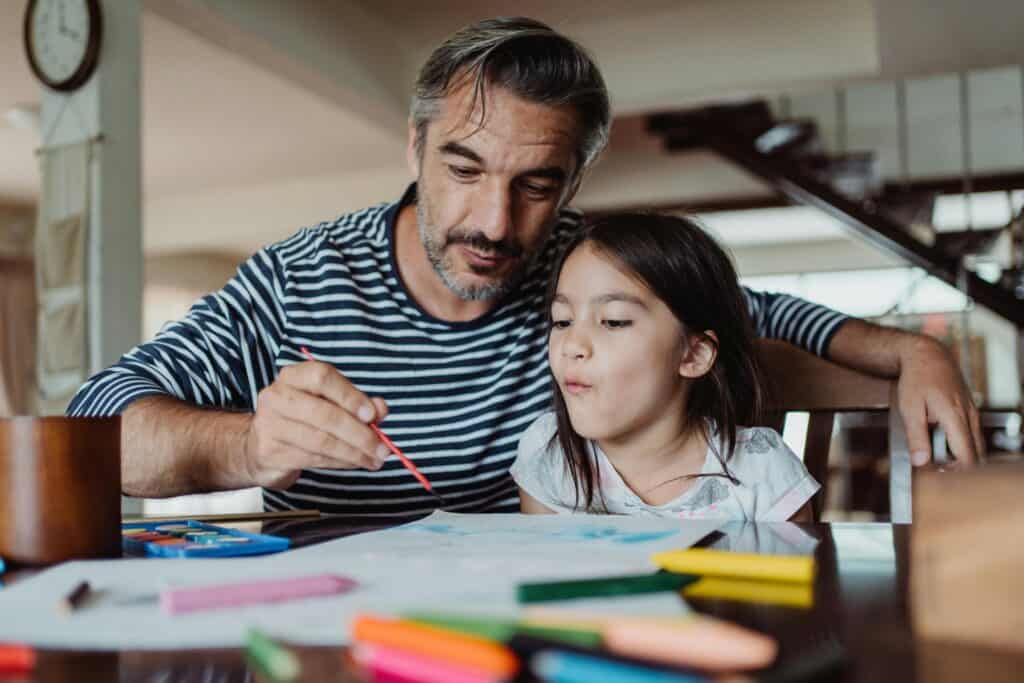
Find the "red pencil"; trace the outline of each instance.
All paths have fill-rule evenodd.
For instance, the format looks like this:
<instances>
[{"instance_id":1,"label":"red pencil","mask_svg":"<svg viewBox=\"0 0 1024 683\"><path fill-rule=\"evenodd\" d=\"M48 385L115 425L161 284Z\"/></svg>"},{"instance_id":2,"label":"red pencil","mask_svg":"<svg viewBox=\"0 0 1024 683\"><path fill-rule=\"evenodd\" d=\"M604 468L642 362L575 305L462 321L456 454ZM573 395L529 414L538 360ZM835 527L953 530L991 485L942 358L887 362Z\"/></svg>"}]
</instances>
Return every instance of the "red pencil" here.
<instances>
[{"instance_id":1,"label":"red pencil","mask_svg":"<svg viewBox=\"0 0 1024 683\"><path fill-rule=\"evenodd\" d=\"M425 476L420 472L414 464L383 432L376 424L370 422L369 426L392 453L397 456L406 469L417 479L426 490L441 499L439 494L435 492L432 486ZM299 348L306 358L310 360L315 360L314 355L304 346Z\"/></svg>"}]
</instances>

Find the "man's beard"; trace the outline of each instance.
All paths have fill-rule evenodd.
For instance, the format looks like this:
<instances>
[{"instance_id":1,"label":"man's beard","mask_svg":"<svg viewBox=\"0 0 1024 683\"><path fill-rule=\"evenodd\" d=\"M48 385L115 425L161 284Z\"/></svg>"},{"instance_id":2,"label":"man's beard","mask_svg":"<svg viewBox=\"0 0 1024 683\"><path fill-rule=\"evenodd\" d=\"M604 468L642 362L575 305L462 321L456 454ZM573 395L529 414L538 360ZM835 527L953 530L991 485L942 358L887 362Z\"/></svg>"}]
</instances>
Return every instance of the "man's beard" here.
<instances>
[{"instance_id":1,"label":"man's beard","mask_svg":"<svg viewBox=\"0 0 1024 683\"><path fill-rule=\"evenodd\" d=\"M416 211L419 235L426 252L427 257L435 271L449 289L461 299L468 301L487 301L502 297L516 288L522 281L529 267L535 258L535 254L529 254L518 267L502 279L470 286L459 284L453 271L453 265L447 248L457 244L463 244L482 254L523 259L524 250L519 244L507 241L491 241L480 231L467 232L456 229L448 233L443 244L434 239L422 197L416 203Z\"/></svg>"}]
</instances>

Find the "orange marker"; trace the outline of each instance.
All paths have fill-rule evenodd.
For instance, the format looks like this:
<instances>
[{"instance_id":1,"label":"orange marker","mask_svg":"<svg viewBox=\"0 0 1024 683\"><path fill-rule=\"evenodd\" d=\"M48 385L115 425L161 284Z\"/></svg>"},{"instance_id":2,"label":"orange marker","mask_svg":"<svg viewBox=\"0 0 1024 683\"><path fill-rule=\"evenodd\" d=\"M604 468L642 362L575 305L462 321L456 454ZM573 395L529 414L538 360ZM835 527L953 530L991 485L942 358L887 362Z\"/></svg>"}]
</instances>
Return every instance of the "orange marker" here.
<instances>
[{"instance_id":1,"label":"orange marker","mask_svg":"<svg viewBox=\"0 0 1024 683\"><path fill-rule=\"evenodd\" d=\"M519 661L513 652L503 645L483 638L397 619L382 618L364 614L356 616L352 623L352 638L359 643L391 648L461 666L502 677L510 677L516 674L519 668Z\"/></svg>"},{"instance_id":2,"label":"orange marker","mask_svg":"<svg viewBox=\"0 0 1024 683\"><path fill-rule=\"evenodd\" d=\"M443 504L443 499L439 494L435 492L431 484L408 457L404 455L401 451L380 429L376 424L370 422L369 426L392 453L397 456L405 468L420 482L424 489L436 496ZM304 346L299 348L306 358L310 360L315 360L314 355Z\"/></svg>"},{"instance_id":3,"label":"orange marker","mask_svg":"<svg viewBox=\"0 0 1024 683\"><path fill-rule=\"evenodd\" d=\"M0 675L13 674L15 675L29 673L34 670L36 662L36 655L34 651L31 647L25 645L7 644L0 644Z\"/></svg>"}]
</instances>

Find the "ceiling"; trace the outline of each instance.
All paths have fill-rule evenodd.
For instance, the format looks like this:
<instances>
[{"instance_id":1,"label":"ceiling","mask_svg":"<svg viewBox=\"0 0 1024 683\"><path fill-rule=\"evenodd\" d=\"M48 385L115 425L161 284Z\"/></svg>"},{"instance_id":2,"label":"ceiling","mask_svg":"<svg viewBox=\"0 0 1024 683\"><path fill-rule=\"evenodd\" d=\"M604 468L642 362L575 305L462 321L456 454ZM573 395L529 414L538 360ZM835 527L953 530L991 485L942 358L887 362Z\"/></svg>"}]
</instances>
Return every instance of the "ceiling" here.
<instances>
[{"instance_id":1,"label":"ceiling","mask_svg":"<svg viewBox=\"0 0 1024 683\"><path fill-rule=\"evenodd\" d=\"M142 127L145 242L147 251L200 250L245 254L305 224L397 196L409 178L404 165L404 120L408 88L421 61L443 37L464 24L486 16L522 14L545 20L583 43L602 65L619 119L611 147L578 199L581 205L662 203L694 197L764 192L757 182L702 155L667 157L643 129L641 113L695 102L869 79L886 71L880 55L893 38L879 27L873 0L715 0L551 1L443 0L419 3L402 0L150 0L144 4L142 27ZM34 204L37 193L36 133L11 127L1 115L17 104L39 102L42 94L27 66L21 43L22 1L0 1L0 205Z\"/></svg>"}]
</instances>

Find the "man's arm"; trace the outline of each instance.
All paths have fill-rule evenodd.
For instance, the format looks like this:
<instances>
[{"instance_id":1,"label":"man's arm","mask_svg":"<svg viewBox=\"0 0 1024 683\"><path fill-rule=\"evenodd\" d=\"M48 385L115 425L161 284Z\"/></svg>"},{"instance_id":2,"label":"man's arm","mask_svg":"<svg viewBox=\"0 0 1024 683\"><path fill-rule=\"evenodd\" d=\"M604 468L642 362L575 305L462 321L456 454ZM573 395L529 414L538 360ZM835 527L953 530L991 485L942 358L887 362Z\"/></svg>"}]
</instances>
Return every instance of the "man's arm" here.
<instances>
[{"instance_id":1,"label":"man's arm","mask_svg":"<svg viewBox=\"0 0 1024 683\"><path fill-rule=\"evenodd\" d=\"M968 464L984 456L985 446L978 413L960 372L947 351L938 341L925 336L876 325L855 319L849 319L835 332L827 349L828 357L841 364L883 377L897 378L898 406L905 426L912 463L919 466L930 462L932 456L928 425L935 422L943 428L953 453L959 461Z\"/></svg>"},{"instance_id":2,"label":"man's arm","mask_svg":"<svg viewBox=\"0 0 1024 683\"><path fill-rule=\"evenodd\" d=\"M755 291L744 288L753 325L758 336L783 340L846 366L883 377L898 378L898 406L905 426L914 465L923 465L931 461L931 447L928 431L928 423L938 423L945 432L953 453L961 462L969 463L984 455L985 447L978 414L958 368L940 343L928 337L865 322L790 295Z\"/></svg>"},{"instance_id":3,"label":"man's arm","mask_svg":"<svg viewBox=\"0 0 1024 683\"><path fill-rule=\"evenodd\" d=\"M383 417L388 412L382 400L367 398L330 365L317 362L297 362L277 371L276 364L286 322L279 302L283 289L279 264L271 251L262 251L245 263L224 289L199 301L185 318L167 327L154 339L130 351L118 363L91 378L74 397L67 414L74 416L122 415L122 475L125 494L158 497L257 485L286 489L306 467L379 469L387 452L366 423Z\"/></svg>"}]
</instances>

